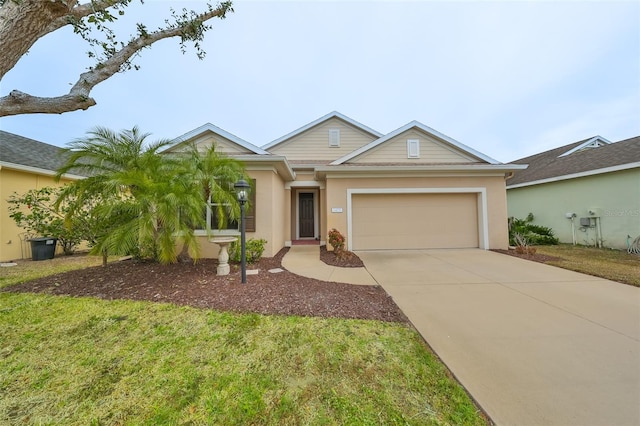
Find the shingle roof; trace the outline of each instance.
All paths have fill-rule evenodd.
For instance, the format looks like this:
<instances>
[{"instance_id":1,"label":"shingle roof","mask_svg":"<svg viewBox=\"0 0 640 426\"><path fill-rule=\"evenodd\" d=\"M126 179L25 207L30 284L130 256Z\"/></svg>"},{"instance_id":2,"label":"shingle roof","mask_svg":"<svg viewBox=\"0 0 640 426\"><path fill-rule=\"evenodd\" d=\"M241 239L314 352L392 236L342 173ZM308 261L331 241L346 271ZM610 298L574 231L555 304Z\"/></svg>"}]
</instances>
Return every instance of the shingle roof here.
<instances>
[{"instance_id":1,"label":"shingle roof","mask_svg":"<svg viewBox=\"0 0 640 426\"><path fill-rule=\"evenodd\" d=\"M598 147L580 150L564 156L560 156L594 138L583 140L534 155L513 161L514 164L529 164L529 168L517 172L507 183L508 188L517 185L521 185L542 180L555 178L602 169L640 162L640 136Z\"/></svg>"},{"instance_id":2,"label":"shingle roof","mask_svg":"<svg viewBox=\"0 0 640 426\"><path fill-rule=\"evenodd\" d=\"M50 171L55 171L63 165L65 160L64 150L62 148L0 130L0 162L32 167Z\"/></svg>"}]
</instances>

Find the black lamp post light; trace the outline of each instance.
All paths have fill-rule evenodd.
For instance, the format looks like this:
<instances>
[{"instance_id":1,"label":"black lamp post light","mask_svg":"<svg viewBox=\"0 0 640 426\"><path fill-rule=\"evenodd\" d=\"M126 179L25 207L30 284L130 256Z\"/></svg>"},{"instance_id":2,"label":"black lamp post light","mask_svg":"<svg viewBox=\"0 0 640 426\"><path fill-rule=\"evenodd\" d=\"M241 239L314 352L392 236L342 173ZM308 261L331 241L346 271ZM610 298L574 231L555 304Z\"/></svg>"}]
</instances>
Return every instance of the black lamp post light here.
<instances>
[{"instance_id":1,"label":"black lamp post light","mask_svg":"<svg viewBox=\"0 0 640 426\"><path fill-rule=\"evenodd\" d=\"M241 283L246 283L246 249L245 226L245 205L248 200L250 185L244 180L239 180L234 186L237 196L238 201L240 205L241 215L240 219L241 219L240 225L241 231Z\"/></svg>"}]
</instances>

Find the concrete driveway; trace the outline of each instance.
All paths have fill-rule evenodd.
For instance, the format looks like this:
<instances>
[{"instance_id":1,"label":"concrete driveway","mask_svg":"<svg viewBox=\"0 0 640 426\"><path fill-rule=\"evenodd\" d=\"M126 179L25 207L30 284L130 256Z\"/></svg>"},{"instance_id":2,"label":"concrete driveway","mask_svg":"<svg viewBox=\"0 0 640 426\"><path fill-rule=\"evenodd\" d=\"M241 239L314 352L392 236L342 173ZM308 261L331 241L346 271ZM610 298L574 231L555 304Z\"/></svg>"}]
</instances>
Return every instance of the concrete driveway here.
<instances>
[{"instance_id":1,"label":"concrete driveway","mask_svg":"<svg viewBox=\"0 0 640 426\"><path fill-rule=\"evenodd\" d=\"M640 289L610 281L488 251L470 249L466 250L382 251L357 251L373 278L390 294L430 345L496 423L502 425L640 425Z\"/></svg>"}]
</instances>

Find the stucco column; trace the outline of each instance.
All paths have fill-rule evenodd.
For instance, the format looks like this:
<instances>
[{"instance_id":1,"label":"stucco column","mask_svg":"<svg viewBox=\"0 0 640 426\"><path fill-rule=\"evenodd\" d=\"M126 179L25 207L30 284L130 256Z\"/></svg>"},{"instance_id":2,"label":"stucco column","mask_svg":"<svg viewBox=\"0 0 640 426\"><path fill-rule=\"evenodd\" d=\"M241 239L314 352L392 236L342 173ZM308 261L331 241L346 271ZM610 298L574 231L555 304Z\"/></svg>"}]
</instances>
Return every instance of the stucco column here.
<instances>
[{"instance_id":1,"label":"stucco column","mask_svg":"<svg viewBox=\"0 0 640 426\"><path fill-rule=\"evenodd\" d=\"M321 186L319 192L319 208L320 216L319 233L320 245L326 245L327 233L328 228L327 225L327 217L329 213L329 209L327 208L326 189Z\"/></svg>"},{"instance_id":2,"label":"stucco column","mask_svg":"<svg viewBox=\"0 0 640 426\"><path fill-rule=\"evenodd\" d=\"M292 242L292 206L292 193L291 188L285 188L285 193L284 200L285 204L284 209L284 234L285 246L291 246Z\"/></svg>"}]
</instances>

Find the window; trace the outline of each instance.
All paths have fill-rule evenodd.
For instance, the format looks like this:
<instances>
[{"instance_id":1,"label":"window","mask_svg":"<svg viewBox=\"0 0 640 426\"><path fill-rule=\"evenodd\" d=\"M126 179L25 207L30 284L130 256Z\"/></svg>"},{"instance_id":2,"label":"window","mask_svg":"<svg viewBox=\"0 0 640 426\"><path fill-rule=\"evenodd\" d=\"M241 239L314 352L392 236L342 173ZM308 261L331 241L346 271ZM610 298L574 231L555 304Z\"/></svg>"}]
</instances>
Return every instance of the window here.
<instances>
[{"instance_id":1,"label":"window","mask_svg":"<svg viewBox=\"0 0 640 426\"><path fill-rule=\"evenodd\" d=\"M340 130L338 129L329 129L329 147L340 147Z\"/></svg>"},{"instance_id":2,"label":"window","mask_svg":"<svg viewBox=\"0 0 640 426\"><path fill-rule=\"evenodd\" d=\"M218 205L210 199L207 202L207 207L205 213L205 221L207 228L215 232L228 233L234 233L240 231L240 224L239 220L230 220L228 214L228 210L225 214L227 215L226 227L222 229L218 229ZM253 178L251 185L252 188L249 195L249 201L248 205L245 205L245 228L246 232L255 232L256 228L255 216L256 198L256 182Z\"/></svg>"},{"instance_id":3,"label":"window","mask_svg":"<svg viewBox=\"0 0 640 426\"><path fill-rule=\"evenodd\" d=\"M420 158L419 147L419 139L408 139L407 142L407 158Z\"/></svg>"}]
</instances>

